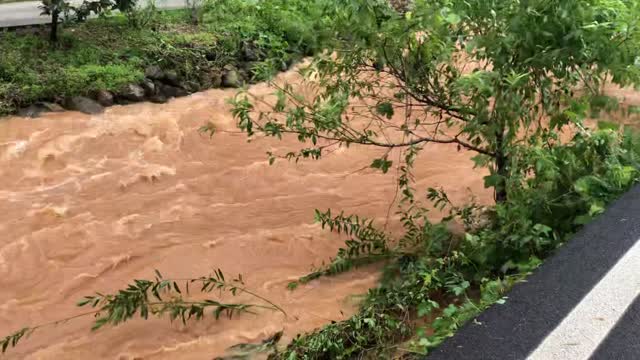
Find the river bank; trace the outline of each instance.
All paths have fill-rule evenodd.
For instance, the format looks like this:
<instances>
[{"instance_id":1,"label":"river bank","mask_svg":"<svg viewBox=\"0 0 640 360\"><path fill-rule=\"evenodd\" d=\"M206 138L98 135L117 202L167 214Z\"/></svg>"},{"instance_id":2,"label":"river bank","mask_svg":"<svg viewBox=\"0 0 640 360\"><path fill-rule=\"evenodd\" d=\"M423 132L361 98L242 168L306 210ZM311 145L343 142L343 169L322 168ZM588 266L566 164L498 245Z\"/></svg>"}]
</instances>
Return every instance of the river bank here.
<instances>
[{"instance_id":1,"label":"river bank","mask_svg":"<svg viewBox=\"0 0 640 360\"><path fill-rule=\"evenodd\" d=\"M4 291L0 299L0 328L6 332L28 325L50 321L77 314L76 300L98 291L113 291L134 278L149 278L156 268L169 277L203 276L216 267L230 274L243 273L248 287L282 306L290 314L286 319L279 313L263 312L230 320L193 322L185 326L165 320L137 321L93 333L88 331L92 318L78 320L36 333L27 341L7 354L8 358L47 359L71 357L170 359L177 357L192 359L221 355L227 347L244 342L260 341L284 328L285 340L333 321L345 320L355 311L359 295L376 285L378 274L375 266L331 278L320 279L289 292L287 284L334 255L345 239L313 225L313 209L335 208L384 221L395 192L394 179L369 169L353 172L369 166L372 150L358 147L336 151L320 162L282 163L269 166L266 151L296 148L297 140L289 138L282 142L259 138L249 143L237 130L225 100L236 94L234 89L207 91L161 104L146 103L108 108L103 114L87 115L75 112L50 113L35 121L11 117L0 123L2 204L3 243L0 247L0 272ZM451 147L435 147L428 157L421 158L418 186L443 186L453 201L464 203L472 192L486 201L490 196L483 187L482 174L469 167L469 156ZM220 131L211 139L197 130L211 120ZM273 91L261 83L250 90L259 95ZM281 77L294 83L299 75L290 71Z\"/></svg>"},{"instance_id":2,"label":"river bank","mask_svg":"<svg viewBox=\"0 0 640 360\"><path fill-rule=\"evenodd\" d=\"M276 1L264 7L232 0L221 2L202 4L195 13L190 10L155 11L141 10L135 25L129 17L118 15L65 25L58 43L52 44L48 41L47 26L0 33L0 116L18 113L23 116L36 117L45 112L54 112L66 109L99 114L107 106L145 101L162 103L173 97L179 97L207 89L225 87L237 88L266 78L279 71L285 70L295 61L303 56L314 52L321 38L314 29L320 25L319 19L312 20L314 6L299 2L280 7Z\"/></svg>"}]
</instances>

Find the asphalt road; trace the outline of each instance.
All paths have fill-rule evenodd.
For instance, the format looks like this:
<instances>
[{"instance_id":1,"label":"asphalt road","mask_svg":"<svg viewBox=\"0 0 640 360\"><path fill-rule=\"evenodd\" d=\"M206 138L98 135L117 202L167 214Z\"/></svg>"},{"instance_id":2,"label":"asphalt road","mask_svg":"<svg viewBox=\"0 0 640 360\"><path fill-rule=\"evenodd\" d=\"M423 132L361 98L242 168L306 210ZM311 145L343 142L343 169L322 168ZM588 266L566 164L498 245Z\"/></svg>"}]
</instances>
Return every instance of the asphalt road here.
<instances>
[{"instance_id":1,"label":"asphalt road","mask_svg":"<svg viewBox=\"0 0 640 360\"><path fill-rule=\"evenodd\" d=\"M432 353L426 360L640 360L640 246L640 185L632 189L618 200L602 215L589 224L530 276L526 282L516 285L508 295L504 305L495 305L464 326L460 331Z\"/></svg>"},{"instance_id":2,"label":"asphalt road","mask_svg":"<svg viewBox=\"0 0 640 360\"><path fill-rule=\"evenodd\" d=\"M26 2L21 2L4 4L0 4L0 27L10 27L34 25L50 23L51 20L49 16L42 16L39 6L42 3L38 1L30 1ZM156 4L158 8L166 10L182 8L185 7L185 0L157 0ZM82 2L82 1L75 0L71 3L78 4Z\"/></svg>"}]
</instances>

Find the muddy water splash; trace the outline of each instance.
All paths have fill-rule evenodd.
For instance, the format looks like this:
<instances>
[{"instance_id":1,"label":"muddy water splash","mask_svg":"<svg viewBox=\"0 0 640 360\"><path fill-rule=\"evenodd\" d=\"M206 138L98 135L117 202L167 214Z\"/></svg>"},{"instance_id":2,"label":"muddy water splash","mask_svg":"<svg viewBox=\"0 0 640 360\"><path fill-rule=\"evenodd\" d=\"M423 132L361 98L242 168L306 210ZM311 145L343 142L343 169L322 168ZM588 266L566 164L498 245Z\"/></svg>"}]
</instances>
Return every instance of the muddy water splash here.
<instances>
[{"instance_id":1,"label":"muddy water splash","mask_svg":"<svg viewBox=\"0 0 640 360\"><path fill-rule=\"evenodd\" d=\"M268 165L266 151L284 151L299 146L295 139L276 140L259 138L247 143L246 135L238 133L225 101L234 91L211 90L162 105L144 104L110 108L104 114L92 117L76 113L50 114L38 120L11 118L0 123L0 335L20 328L75 315L82 311L74 305L77 300L96 291L114 291L135 278L152 278L154 268L175 279L206 275L216 266L231 274L243 273L248 287L284 307L289 316L267 311L230 320L215 321L211 318L186 326L163 319L135 320L118 327L90 333L91 317L40 330L6 355L12 359L211 359L236 343L258 341L284 328L286 338L350 316L357 306L354 296L375 285L377 274L376 268L361 269L334 278L318 280L289 293L285 288L287 282L307 273L312 265L333 256L343 240L313 225L313 209L335 208L384 220L395 193L394 177L366 170L376 150L354 147L334 152L321 161ZM454 201L467 200L471 191L487 199L491 196L482 190L481 175L470 170L469 154L457 152L455 146L432 146L417 162L419 186L442 186ZM197 131L206 121L213 121L220 131L211 139ZM252 89L257 94L271 92L262 84Z\"/></svg>"}]
</instances>

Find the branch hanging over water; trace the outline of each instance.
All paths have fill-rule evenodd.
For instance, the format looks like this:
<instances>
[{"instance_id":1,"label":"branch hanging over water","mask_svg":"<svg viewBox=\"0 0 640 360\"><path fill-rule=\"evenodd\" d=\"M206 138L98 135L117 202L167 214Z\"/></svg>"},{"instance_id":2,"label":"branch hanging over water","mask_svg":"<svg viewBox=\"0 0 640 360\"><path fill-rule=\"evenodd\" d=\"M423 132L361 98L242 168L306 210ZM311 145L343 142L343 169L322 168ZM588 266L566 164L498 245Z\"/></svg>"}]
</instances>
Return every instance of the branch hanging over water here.
<instances>
[{"instance_id":1,"label":"branch hanging over water","mask_svg":"<svg viewBox=\"0 0 640 360\"><path fill-rule=\"evenodd\" d=\"M132 319L138 314L144 319L148 319L150 315L158 317L168 314L171 321L179 320L184 324L191 319L201 320L209 310L217 321L222 315L231 318L235 315L246 313L254 313L253 309L267 309L280 312L286 317L286 312L281 307L264 297L249 290L244 287L244 281L241 275L229 281L225 279L224 273L218 268L210 276L188 279L164 279L161 273L156 269L154 280L135 280L125 288L114 294L106 294L98 293L92 296L86 296L76 304L80 307L90 306L94 310L51 322L23 328L1 339L0 346L2 353L6 352L9 347L16 347L18 343L36 331L46 327L65 323L71 320L92 315L96 318L91 330L96 330L106 325L118 325ZM244 293L267 304L239 303L226 303L212 299L193 301L184 298L191 294L190 285L197 286L199 293L210 293L216 290L221 294L225 292L234 296Z\"/></svg>"}]
</instances>

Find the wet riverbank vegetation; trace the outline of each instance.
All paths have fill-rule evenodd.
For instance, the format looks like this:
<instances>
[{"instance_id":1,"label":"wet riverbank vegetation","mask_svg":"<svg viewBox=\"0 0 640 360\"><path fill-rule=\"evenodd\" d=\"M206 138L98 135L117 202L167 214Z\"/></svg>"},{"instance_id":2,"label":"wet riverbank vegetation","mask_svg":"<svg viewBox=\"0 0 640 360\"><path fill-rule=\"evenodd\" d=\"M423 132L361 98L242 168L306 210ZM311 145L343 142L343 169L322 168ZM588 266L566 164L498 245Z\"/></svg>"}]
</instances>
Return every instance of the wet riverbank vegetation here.
<instances>
[{"instance_id":1,"label":"wet riverbank vegetation","mask_svg":"<svg viewBox=\"0 0 640 360\"><path fill-rule=\"evenodd\" d=\"M192 1L189 9L166 11L159 11L152 1L148 6L138 5L135 10L80 22L70 20L60 25L57 43L51 44L46 26L0 33L0 115L7 115L23 109L22 115L33 116L40 112L62 107L91 112L76 101L69 101L76 97L84 97L105 106L144 100L163 102L170 98L209 88L222 87L236 87L262 80L274 72L284 70L301 57L314 53L322 40L323 17L318 3L302 1L284 1L252 2L233 0Z\"/></svg>"},{"instance_id":2,"label":"wet riverbank vegetation","mask_svg":"<svg viewBox=\"0 0 640 360\"><path fill-rule=\"evenodd\" d=\"M266 112L262 101L241 90L233 102L237 125L250 136L296 136L303 144L298 152L267 154L271 162L316 160L337 147L370 146L386 150L383 156L371 159L371 167L397 180L396 213L388 221L397 221L404 231L388 233L383 224L335 209L316 211L315 220L326 229L344 235L346 244L328 264L289 285L291 291L322 276L335 276L367 263L385 264L379 287L371 289L353 317L298 336L288 344L276 344L277 336L257 348L270 351L270 359L418 358L425 355L487 307L506 302L505 292L532 271L582 227L640 179L640 139L634 130L609 120L612 113L636 113L636 108L607 95L604 85L629 86L639 85L640 7L635 2L610 0L522 1L418 0L391 5L383 0L337 0L316 8L310 4L294 10L317 17L302 29L280 28L278 34L296 33L297 43L287 39L285 47L277 46L259 36L254 41L267 41L267 64L287 54L302 54L323 48L303 70L307 84L315 89L317 97L307 99L288 84L272 83L276 100ZM493 204L454 204L440 188L416 188L413 172L432 146L451 146L474 155L468 166L486 169L485 185L495 193ZM118 307L102 309L101 314L126 321L143 310L125 301ZM264 1L259 4L287 13L294 2ZM234 30L234 34L260 34L264 31L245 24ZM141 305L153 300L149 289L137 290ZM162 289L182 300L181 290L167 282ZM241 36L229 45L235 55L246 38ZM319 38L308 32L321 25L328 38ZM22 335L5 337L4 347L15 345ZM186 311L171 318L201 318ZM446 216L440 221L433 221L434 209ZM113 19L88 26L120 21Z\"/></svg>"}]
</instances>

